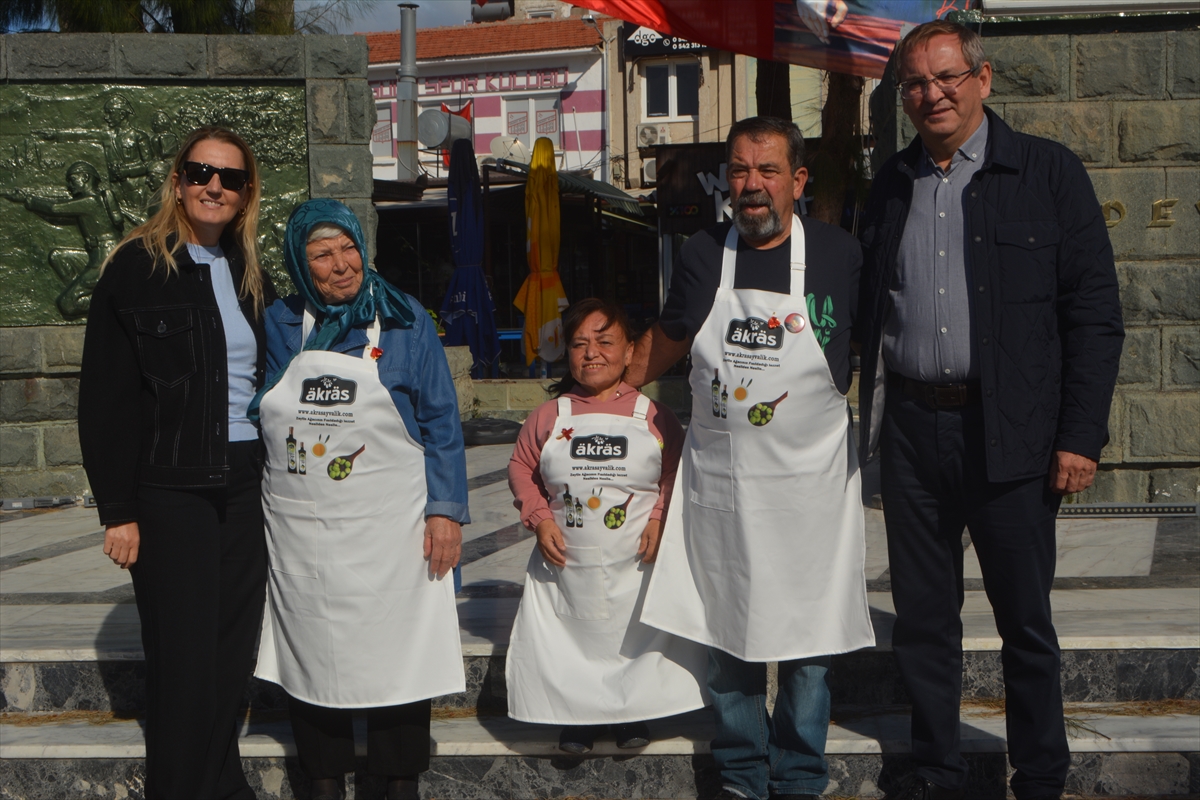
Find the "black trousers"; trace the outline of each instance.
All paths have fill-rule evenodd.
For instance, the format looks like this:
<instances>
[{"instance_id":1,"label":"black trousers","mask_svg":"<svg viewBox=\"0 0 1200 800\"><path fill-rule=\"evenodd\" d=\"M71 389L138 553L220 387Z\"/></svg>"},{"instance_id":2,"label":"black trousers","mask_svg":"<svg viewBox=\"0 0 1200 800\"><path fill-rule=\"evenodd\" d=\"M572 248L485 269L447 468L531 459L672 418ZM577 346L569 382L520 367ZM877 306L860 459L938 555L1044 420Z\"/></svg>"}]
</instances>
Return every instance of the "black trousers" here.
<instances>
[{"instance_id":1,"label":"black trousers","mask_svg":"<svg viewBox=\"0 0 1200 800\"><path fill-rule=\"evenodd\" d=\"M366 709L368 733L367 748L368 772L394 778L400 777L415 778L430 767L430 733L431 699L401 705ZM311 779L338 778L355 770L355 750L351 709L316 706L289 696L289 709L299 762L304 773Z\"/></svg>"},{"instance_id":2,"label":"black trousers","mask_svg":"<svg viewBox=\"0 0 1200 800\"><path fill-rule=\"evenodd\" d=\"M146 660L146 797L152 800L251 800L255 797L242 772L238 746L238 712L254 662L254 651L263 611L267 565L256 442L234 442L229 449L231 474L226 490L198 493L143 487L138 491L140 542L138 560L131 568Z\"/></svg>"},{"instance_id":3,"label":"black trousers","mask_svg":"<svg viewBox=\"0 0 1200 800\"><path fill-rule=\"evenodd\" d=\"M1001 639L1009 761L1015 771L1010 784L1017 799L1061 794L1069 764L1060 685L1060 655L1049 602L1056 561L1055 520L1061 498L1048 490L1046 476L1004 483L987 481L982 407L936 411L891 387L887 395L880 439L882 494L887 532L892 595L897 615L893 636L893 650L912 703L912 751L919 775L951 790L965 787L968 768L960 753L959 718L962 673L963 529L968 528Z\"/></svg>"}]
</instances>

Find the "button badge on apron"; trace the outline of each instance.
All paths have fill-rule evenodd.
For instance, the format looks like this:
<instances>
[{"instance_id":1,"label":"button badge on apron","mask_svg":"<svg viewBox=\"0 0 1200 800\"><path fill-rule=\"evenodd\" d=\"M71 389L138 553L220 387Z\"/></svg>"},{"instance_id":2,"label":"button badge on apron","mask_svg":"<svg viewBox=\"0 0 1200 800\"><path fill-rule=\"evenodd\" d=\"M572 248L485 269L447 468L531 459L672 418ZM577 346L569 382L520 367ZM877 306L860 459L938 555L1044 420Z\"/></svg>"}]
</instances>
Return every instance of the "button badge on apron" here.
<instances>
[{"instance_id":1,"label":"button badge on apron","mask_svg":"<svg viewBox=\"0 0 1200 800\"><path fill-rule=\"evenodd\" d=\"M784 324L787 331L794 334L802 331L806 324L805 319L800 313L792 313L785 318Z\"/></svg>"}]
</instances>

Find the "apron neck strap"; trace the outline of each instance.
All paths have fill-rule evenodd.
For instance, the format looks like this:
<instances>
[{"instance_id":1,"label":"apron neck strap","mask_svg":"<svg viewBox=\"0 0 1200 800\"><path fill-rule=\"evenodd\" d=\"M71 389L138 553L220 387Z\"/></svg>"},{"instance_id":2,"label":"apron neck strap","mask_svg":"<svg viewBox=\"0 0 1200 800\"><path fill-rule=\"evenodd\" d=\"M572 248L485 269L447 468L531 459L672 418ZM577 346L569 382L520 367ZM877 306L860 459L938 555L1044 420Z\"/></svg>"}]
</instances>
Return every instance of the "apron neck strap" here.
<instances>
[{"instance_id":1,"label":"apron neck strap","mask_svg":"<svg viewBox=\"0 0 1200 800\"><path fill-rule=\"evenodd\" d=\"M558 416L561 418L570 418L572 415L572 403L570 397L564 395L559 397L557 401L558 407Z\"/></svg>"},{"instance_id":2,"label":"apron neck strap","mask_svg":"<svg viewBox=\"0 0 1200 800\"><path fill-rule=\"evenodd\" d=\"M793 213L791 220L790 245L790 293L795 294L803 291L803 276L806 258L804 232L799 217ZM721 275L719 286L722 289L733 289L735 285L737 252L739 236L736 226L731 226L726 238L723 253ZM797 277L801 281L797 287Z\"/></svg>"},{"instance_id":3,"label":"apron neck strap","mask_svg":"<svg viewBox=\"0 0 1200 800\"><path fill-rule=\"evenodd\" d=\"M650 405L650 398L644 394L640 394L636 401L632 417L639 420L647 420L648 412Z\"/></svg>"},{"instance_id":4,"label":"apron neck strap","mask_svg":"<svg viewBox=\"0 0 1200 800\"><path fill-rule=\"evenodd\" d=\"M378 314L366 330L368 342L363 351L362 357L367 358L372 348L378 347L381 328ZM310 303L306 303L303 318L302 327L301 350L308 339L315 325L315 311Z\"/></svg>"}]
</instances>

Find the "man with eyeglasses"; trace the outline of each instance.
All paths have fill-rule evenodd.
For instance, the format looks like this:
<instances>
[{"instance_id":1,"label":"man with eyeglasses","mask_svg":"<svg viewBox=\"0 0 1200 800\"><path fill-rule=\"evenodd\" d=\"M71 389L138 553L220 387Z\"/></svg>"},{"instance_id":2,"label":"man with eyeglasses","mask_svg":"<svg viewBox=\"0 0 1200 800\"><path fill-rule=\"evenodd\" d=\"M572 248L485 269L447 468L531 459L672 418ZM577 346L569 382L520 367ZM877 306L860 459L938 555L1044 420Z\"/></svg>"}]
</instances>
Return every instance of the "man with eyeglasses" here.
<instances>
[{"instance_id":1,"label":"man with eyeglasses","mask_svg":"<svg viewBox=\"0 0 1200 800\"><path fill-rule=\"evenodd\" d=\"M979 35L958 24L937 20L913 29L892 56L905 111L918 131L918 139L883 165L875 177L862 232L864 255L859 312L862 355L860 448L864 460L879 449L892 595L897 615L891 644L912 702L912 756L916 770L887 800L951 800L966 797L967 765L960 752L959 719L962 668L963 528L968 528L1001 639L1012 790L1017 800L1060 798L1069 764L1059 680L1060 656L1049 601L1056 561L1055 520L1061 497L1090 486L1107 433L1107 419L1124 336L1112 250L1094 191L1079 158L1055 142L1016 133L984 105L993 77Z\"/></svg>"}]
</instances>

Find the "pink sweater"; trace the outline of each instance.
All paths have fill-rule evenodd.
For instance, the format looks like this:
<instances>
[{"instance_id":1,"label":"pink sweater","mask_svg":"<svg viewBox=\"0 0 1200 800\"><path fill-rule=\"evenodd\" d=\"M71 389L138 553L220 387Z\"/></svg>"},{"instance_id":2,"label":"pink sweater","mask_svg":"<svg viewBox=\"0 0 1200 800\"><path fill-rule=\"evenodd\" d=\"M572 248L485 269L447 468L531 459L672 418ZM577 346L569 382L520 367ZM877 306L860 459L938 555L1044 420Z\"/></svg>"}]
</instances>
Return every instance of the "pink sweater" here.
<instances>
[{"instance_id":1,"label":"pink sweater","mask_svg":"<svg viewBox=\"0 0 1200 800\"><path fill-rule=\"evenodd\" d=\"M541 450L552 432L552 428L557 416L557 400L552 400L543 404L531 413L520 431L508 468L509 484L514 497L514 504L527 528L533 531L540 522L553 516L548 504L548 496L540 471ZM662 444L662 472L659 482L659 497L650 519L663 519L673 488L684 439L683 429L670 408L652 400L648 416L648 429ZM637 398L641 393L623 381L618 388L617 395L607 401L599 401L576 388L563 395L571 398L573 414L605 413L621 416L632 416Z\"/></svg>"}]
</instances>

